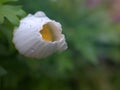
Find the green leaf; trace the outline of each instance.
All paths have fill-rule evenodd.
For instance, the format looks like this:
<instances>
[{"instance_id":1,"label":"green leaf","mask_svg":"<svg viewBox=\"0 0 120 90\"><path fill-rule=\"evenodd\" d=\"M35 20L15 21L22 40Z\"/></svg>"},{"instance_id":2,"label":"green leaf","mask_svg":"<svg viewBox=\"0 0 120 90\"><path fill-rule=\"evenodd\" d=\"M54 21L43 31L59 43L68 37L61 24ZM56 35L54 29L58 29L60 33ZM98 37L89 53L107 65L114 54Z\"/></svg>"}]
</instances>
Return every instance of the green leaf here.
<instances>
[{"instance_id":1,"label":"green leaf","mask_svg":"<svg viewBox=\"0 0 120 90\"><path fill-rule=\"evenodd\" d=\"M94 64L97 64L98 63L97 59L96 50L93 45L89 42L84 41L80 40L82 41L80 43L76 45L77 49L81 51L79 52L81 52L83 57L90 62Z\"/></svg>"},{"instance_id":2,"label":"green leaf","mask_svg":"<svg viewBox=\"0 0 120 90\"><path fill-rule=\"evenodd\" d=\"M0 4L1 4L13 1L19 1L17 0L0 0Z\"/></svg>"},{"instance_id":3,"label":"green leaf","mask_svg":"<svg viewBox=\"0 0 120 90\"><path fill-rule=\"evenodd\" d=\"M4 15L0 14L0 23L1 25L4 21Z\"/></svg>"},{"instance_id":4,"label":"green leaf","mask_svg":"<svg viewBox=\"0 0 120 90\"><path fill-rule=\"evenodd\" d=\"M7 73L7 71L5 69L0 66L0 76L6 75Z\"/></svg>"},{"instance_id":5,"label":"green leaf","mask_svg":"<svg viewBox=\"0 0 120 90\"><path fill-rule=\"evenodd\" d=\"M12 24L17 25L19 24L19 17L25 16L25 12L22 10L20 6L15 6L7 5L3 5L1 6L0 7L0 23L3 23L4 19L4 17L8 19Z\"/></svg>"},{"instance_id":6,"label":"green leaf","mask_svg":"<svg viewBox=\"0 0 120 90\"><path fill-rule=\"evenodd\" d=\"M67 72L65 71L69 71L73 70L74 66L73 68L73 63L71 59L70 61L70 56L68 56L68 53L63 53L56 62L56 63L58 67L57 71L58 71L59 74L63 74Z\"/></svg>"}]
</instances>

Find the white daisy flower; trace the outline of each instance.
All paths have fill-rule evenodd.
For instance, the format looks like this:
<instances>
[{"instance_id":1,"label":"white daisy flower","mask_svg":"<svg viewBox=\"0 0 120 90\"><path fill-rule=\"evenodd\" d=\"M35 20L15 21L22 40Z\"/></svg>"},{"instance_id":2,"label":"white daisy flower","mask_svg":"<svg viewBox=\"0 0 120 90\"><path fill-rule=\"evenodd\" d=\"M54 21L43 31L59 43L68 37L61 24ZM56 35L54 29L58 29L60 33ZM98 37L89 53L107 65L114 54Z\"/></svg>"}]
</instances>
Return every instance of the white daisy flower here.
<instances>
[{"instance_id":1,"label":"white daisy flower","mask_svg":"<svg viewBox=\"0 0 120 90\"><path fill-rule=\"evenodd\" d=\"M37 12L33 15L30 14L21 20L20 23L19 27L15 28L13 35L13 43L14 43L16 48L19 52L25 56L35 58L43 58L48 56L57 51L63 51L67 49L67 44L65 40L65 36L62 34L62 30L61 25L60 23L50 19L46 16L44 12L40 11Z\"/></svg>"}]
</instances>

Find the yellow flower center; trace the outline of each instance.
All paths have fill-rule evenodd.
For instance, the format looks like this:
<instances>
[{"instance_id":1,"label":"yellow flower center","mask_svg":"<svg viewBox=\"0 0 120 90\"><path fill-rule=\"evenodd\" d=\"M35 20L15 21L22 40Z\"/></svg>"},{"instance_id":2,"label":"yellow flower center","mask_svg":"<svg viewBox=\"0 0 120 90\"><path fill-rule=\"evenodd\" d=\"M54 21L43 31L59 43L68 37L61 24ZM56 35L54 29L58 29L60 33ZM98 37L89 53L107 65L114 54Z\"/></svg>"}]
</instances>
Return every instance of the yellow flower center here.
<instances>
[{"instance_id":1,"label":"yellow flower center","mask_svg":"<svg viewBox=\"0 0 120 90\"><path fill-rule=\"evenodd\" d=\"M42 36L43 39L47 41L53 41L53 36L50 26L48 24L44 24L46 25L43 25L43 28L40 32Z\"/></svg>"}]
</instances>

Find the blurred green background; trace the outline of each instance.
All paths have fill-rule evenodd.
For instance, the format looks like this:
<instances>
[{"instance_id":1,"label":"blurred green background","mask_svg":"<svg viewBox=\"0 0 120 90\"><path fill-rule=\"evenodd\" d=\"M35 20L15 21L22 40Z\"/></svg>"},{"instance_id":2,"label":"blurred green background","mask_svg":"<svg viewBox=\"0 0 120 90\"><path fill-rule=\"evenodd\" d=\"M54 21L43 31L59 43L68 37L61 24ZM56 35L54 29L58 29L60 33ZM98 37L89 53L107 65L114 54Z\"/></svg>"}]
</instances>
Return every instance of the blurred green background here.
<instances>
[{"instance_id":1,"label":"blurred green background","mask_svg":"<svg viewBox=\"0 0 120 90\"><path fill-rule=\"evenodd\" d=\"M119 7L115 7L116 4L120 5L117 1L120 0L20 0L17 2L8 2L11 1L17 1L15 0L1 0L0 3L0 90L120 90L120 39L119 41L120 35L120 27L119 22L120 18L119 11ZM37 11L44 11L48 17L61 23L62 25L64 35L65 33L67 43L69 48L64 52L60 53L56 53L44 59L33 59L22 56L15 48L12 42L13 32L14 27L18 25L20 19L26 15L26 14L30 13L34 14ZM21 4L22 8L18 6Z\"/></svg>"}]
</instances>

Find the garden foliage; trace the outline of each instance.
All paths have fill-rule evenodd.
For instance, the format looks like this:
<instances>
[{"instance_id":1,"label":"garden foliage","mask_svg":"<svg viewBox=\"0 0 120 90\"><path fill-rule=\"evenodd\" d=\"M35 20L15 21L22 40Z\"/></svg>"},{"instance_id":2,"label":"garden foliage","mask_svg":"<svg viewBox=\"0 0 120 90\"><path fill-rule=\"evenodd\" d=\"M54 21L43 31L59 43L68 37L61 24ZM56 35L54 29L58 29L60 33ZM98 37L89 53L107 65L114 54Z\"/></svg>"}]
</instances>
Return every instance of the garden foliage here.
<instances>
[{"instance_id":1,"label":"garden foliage","mask_svg":"<svg viewBox=\"0 0 120 90\"><path fill-rule=\"evenodd\" d=\"M109 14L109 11L106 3L100 4L93 8L91 8L86 4L86 0L28 0L20 0L16 2L18 0L0 0L0 90L120 90L120 66L119 68L120 62L120 44L119 35L120 33L119 28L119 23L112 22L112 20ZM28 13L34 13L40 10L45 12L47 16L54 20L59 21L62 25L64 35L65 34L68 46L68 48L65 52L61 53L56 53L46 58L42 59L34 59L25 57L18 52L15 48L12 42L14 27L18 26L20 19L24 17Z\"/></svg>"}]
</instances>

